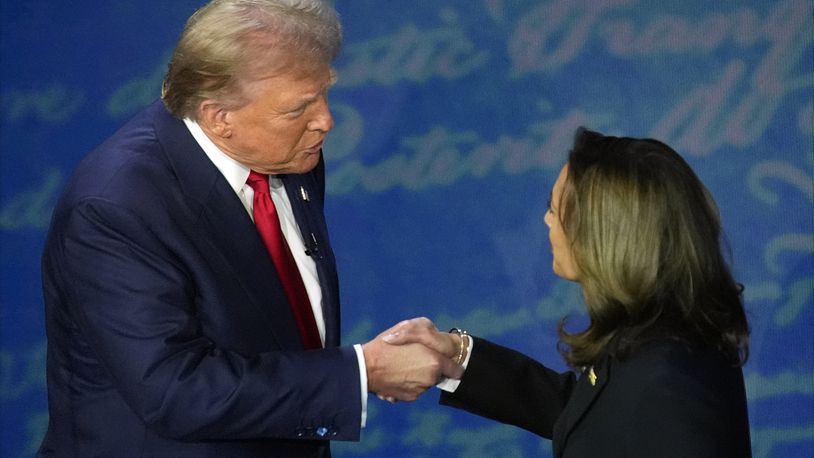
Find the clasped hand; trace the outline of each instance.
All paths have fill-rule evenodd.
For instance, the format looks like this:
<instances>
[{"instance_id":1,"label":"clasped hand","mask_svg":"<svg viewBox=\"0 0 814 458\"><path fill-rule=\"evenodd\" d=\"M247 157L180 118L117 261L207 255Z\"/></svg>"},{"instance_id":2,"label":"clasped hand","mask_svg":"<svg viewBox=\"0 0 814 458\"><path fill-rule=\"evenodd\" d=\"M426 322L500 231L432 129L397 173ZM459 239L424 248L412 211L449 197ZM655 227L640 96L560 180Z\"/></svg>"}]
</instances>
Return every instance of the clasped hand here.
<instances>
[{"instance_id":1,"label":"clasped hand","mask_svg":"<svg viewBox=\"0 0 814 458\"><path fill-rule=\"evenodd\" d=\"M367 367L368 391L377 394L380 398L395 401L413 401L445 377L449 378L460 379L463 373L463 367L453 361L459 354L461 346L460 336L439 331L429 319L421 317L403 321L393 326L362 346Z\"/></svg>"}]
</instances>

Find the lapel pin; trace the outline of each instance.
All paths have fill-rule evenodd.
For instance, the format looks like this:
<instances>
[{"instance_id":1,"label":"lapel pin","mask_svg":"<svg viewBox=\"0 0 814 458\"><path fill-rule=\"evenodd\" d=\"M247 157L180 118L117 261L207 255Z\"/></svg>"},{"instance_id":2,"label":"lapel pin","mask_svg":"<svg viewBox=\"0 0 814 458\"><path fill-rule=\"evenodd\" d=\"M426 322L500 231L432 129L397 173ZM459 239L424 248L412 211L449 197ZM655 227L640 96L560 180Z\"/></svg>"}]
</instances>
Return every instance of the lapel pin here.
<instances>
[{"instance_id":1,"label":"lapel pin","mask_svg":"<svg viewBox=\"0 0 814 458\"><path fill-rule=\"evenodd\" d=\"M306 190L303 186L300 186L300 193L302 200L306 202L310 202L310 198L307 191Z\"/></svg>"},{"instance_id":2,"label":"lapel pin","mask_svg":"<svg viewBox=\"0 0 814 458\"><path fill-rule=\"evenodd\" d=\"M597 381L597 376L595 373L593 366L592 365L589 369L588 374L588 379L592 386L595 386Z\"/></svg>"}]
</instances>

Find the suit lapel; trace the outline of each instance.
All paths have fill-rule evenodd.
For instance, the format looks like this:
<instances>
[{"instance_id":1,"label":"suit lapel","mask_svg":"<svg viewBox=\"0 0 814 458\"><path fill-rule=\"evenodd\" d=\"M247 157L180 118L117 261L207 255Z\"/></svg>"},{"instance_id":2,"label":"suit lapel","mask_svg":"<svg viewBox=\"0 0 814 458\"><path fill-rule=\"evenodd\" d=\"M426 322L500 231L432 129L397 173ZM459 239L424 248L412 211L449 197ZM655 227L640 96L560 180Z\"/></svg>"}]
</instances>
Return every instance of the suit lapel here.
<instances>
[{"instance_id":1,"label":"suit lapel","mask_svg":"<svg viewBox=\"0 0 814 458\"><path fill-rule=\"evenodd\" d=\"M593 372L595 376L595 383L591 384L590 369L586 369L580 378L569 401L555 424L553 434L553 444L555 457L560 457L570 434L591 407L608 382L610 371L609 366L611 361L607 358L603 358L600 363L593 367Z\"/></svg>"},{"instance_id":2,"label":"suit lapel","mask_svg":"<svg viewBox=\"0 0 814 458\"><path fill-rule=\"evenodd\" d=\"M274 333L283 348L301 347L301 340L291 308L271 259L252 221L232 189L221 176L221 181L214 186L208 204L204 206L201 219L202 227L208 235L213 246L234 272L234 276L251 298L254 304L268 317Z\"/></svg>"},{"instance_id":3,"label":"suit lapel","mask_svg":"<svg viewBox=\"0 0 814 458\"><path fill-rule=\"evenodd\" d=\"M340 326L339 315L338 284L333 255L328 240L323 214L322 192L312 173L297 175L288 175L280 176L283 182L303 240L316 266L322 293L322 301L321 305L325 322L325 343L326 347L338 346L340 342L339 334ZM321 173L322 161L320 165L316 173Z\"/></svg>"},{"instance_id":4,"label":"suit lapel","mask_svg":"<svg viewBox=\"0 0 814 458\"><path fill-rule=\"evenodd\" d=\"M231 276L247 294L260 314L268 319L270 327L281 348L303 347L291 309L271 260L248 214L231 187L201 149L181 120L173 117L161 107L156 107L156 130L158 137L178 179L190 208L197 214L192 217L197 227L190 230L200 246L212 248L205 254L212 259L213 268L224 270L224 278L228 279L227 271L231 271Z\"/></svg>"}]
</instances>

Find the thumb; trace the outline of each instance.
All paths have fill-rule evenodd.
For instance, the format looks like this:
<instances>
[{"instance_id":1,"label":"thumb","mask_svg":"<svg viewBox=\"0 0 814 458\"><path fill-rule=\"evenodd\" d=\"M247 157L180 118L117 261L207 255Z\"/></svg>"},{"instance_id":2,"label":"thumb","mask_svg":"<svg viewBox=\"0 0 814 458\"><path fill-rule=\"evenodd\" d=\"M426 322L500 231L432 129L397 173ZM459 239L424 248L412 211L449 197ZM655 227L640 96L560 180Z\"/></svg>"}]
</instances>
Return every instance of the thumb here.
<instances>
[{"instance_id":1,"label":"thumb","mask_svg":"<svg viewBox=\"0 0 814 458\"><path fill-rule=\"evenodd\" d=\"M399 345L407 343L406 337L402 331L409 323L409 320L403 320L384 331L380 333L378 337L380 337L386 342L390 344Z\"/></svg>"},{"instance_id":2,"label":"thumb","mask_svg":"<svg viewBox=\"0 0 814 458\"><path fill-rule=\"evenodd\" d=\"M399 329L393 328L393 329L386 331L383 334L382 340L389 344L394 345L402 345L408 342L407 334L400 331Z\"/></svg>"}]
</instances>

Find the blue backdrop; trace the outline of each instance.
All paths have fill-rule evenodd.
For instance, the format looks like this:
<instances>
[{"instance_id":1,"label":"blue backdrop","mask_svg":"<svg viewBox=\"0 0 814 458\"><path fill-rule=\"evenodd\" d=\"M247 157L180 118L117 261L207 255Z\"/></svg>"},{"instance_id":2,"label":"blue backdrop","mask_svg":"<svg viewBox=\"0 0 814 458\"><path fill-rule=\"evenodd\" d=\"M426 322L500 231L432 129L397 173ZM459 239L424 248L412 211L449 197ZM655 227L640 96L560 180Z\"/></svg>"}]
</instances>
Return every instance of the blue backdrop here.
<instances>
[{"instance_id":1,"label":"blue backdrop","mask_svg":"<svg viewBox=\"0 0 814 458\"><path fill-rule=\"evenodd\" d=\"M543 218L545 201L579 124L609 133L662 138L685 156L717 198L729 238L736 276L745 286L746 304L752 328L752 353L745 370L755 457L814 457L814 75L814 3L810 0L688 1L584 0L453 0L409 1L337 0L347 39L337 67L340 78L330 97L337 124L325 148L329 185L328 215L343 284L344 342L362 342L404 317L426 315L443 327L458 326L525 352L558 369L566 369L555 351L557 320L565 314L581 314L579 288L554 277ZM47 422L44 376L45 342L38 265L44 234L55 199L77 161L144 105L157 98L168 58L185 20L202 0L1 1L0 37L0 391L0 456L22 457L34 454ZM337 444L339 457L406 456L520 457L550 455L550 443L523 431L436 406L437 393L430 393L416 403L390 405L371 398L369 422L360 443Z\"/></svg>"}]
</instances>

